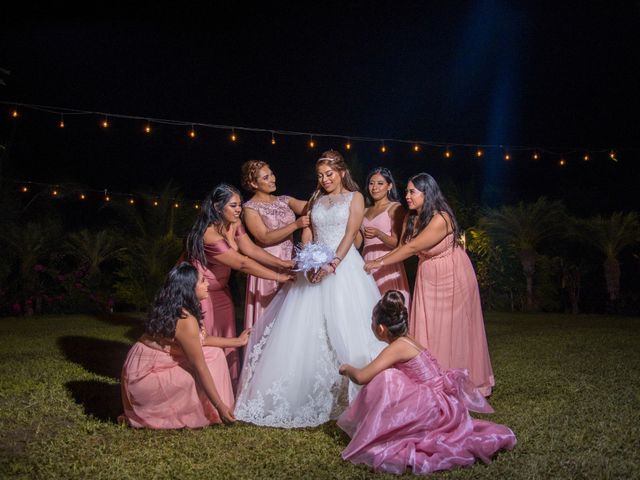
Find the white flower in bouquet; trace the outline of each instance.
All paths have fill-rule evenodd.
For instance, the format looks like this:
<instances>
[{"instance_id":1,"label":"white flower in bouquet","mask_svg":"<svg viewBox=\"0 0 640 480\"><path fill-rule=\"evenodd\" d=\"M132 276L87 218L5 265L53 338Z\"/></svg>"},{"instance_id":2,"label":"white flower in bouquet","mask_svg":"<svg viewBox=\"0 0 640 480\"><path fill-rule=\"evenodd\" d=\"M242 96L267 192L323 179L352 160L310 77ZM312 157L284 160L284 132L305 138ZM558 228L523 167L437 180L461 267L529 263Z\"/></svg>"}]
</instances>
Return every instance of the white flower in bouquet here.
<instances>
[{"instance_id":1,"label":"white flower in bouquet","mask_svg":"<svg viewBox=\"0 0 640 480\"><path fill-rule=\"evenodd\" d=\"M320 243L308 243L308 244L295 248L296 254L296 267L293 271L300 271L305 272L313 271L315 272L335 258L335 252L327 245Z\"/></svg>"}]
</instances>

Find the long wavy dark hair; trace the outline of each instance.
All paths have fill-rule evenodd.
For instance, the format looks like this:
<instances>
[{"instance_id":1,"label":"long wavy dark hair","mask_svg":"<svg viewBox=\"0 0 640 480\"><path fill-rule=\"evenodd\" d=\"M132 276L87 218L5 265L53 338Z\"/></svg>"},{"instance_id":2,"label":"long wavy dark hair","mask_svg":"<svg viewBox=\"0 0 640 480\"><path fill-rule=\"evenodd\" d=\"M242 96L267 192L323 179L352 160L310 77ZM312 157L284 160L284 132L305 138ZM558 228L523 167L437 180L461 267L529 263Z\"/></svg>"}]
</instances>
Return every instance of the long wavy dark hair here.
<instances>
[{"instance_id":1,"label":"long wavy dark hair","mask_svg":"<svg viewBox=\"0 0 640 480\"><path fill-rule=\"evenodd\" d=\"M442 212L446 212L451 220L454 238L457 240L459 236L459 228L454 214L434 178L430 175L426 173L419 173L408 179L407 183L412 182L417 189L424 194L424 203L420 211L410 210L407 217L407 226L402 241L406 243L420 233L430 222L433 216ZM458 242L454 241L454 248Z\"/></svg>"},{"instance_id":2,"label":"long wavy dark hair","mask_svg":"<svg viewBox=\"0 0 640 480\"><path fill-rule=\"evenodd\" d=\"M343 157L337 150L329 150L322 153L315 166L316 170L320 165L329 165L334 170L340 172L344 172L341 183L343 188L350 192L359 191L359 187L353 178ZM307 211L310 211L313 205L318 198L326 194L319 181L318 182L316 188L308 203Z\"/></svg>"},{"instance_id":3,"label":"long wavy dark hair","mask_svg":"<svg viewBox=\"0 0 640 480\"><path fill-rule=\"evenodd\" d=\"M365 184L365 195L366 205L369 206L373 205L374 201L369 192L369 183L371 179L374 175L379 174L384 178L386 182L392 185L392 188L389 190L388 195L389 200L397 202L399 201L399 196L395 181L389 169L382 167L376 167L368 173Z\"/></svg>"},{"instance_id":4,"label":"long wavy dark hair","mask_svg":"<svg viewBox=\"0 0 640 480\"><path fill-rule=\"evenodd\" d=\"M198 279L198 271L194 266L186 262L182 262L170 271L163 286L157 293L153 304L149 311L144 324L145 332L154 337L174 338L178 319L186 318L185 311L194 316L201 326L202 316L200 304L196 294L195 289Z\"/></svg>"},{"instance_id":5,"label":"long wavy dark hair","mask_svg":"<svg viewBox=\"0 0 640 480\"><path fill-rule=\"evenodd\" d=\"M186 255L188 260L195 260L199 261L201 265L206 266L207 262L204 250L203 237L207 228L212 225L222 234L224 225L223 211L224 207L230 200L234 194L239 196L242 202L242 197L239 191L236 187L225 183L221 183L214 188L205 198L202 204L200 212L186 239Z\"/></svg>"},{"instance_id":6,"label":"long wavy dark hair","mask_svg":"<svg viewBox=\"0 0 640 480\"><path fill-rule=\"evenodd\" d=\"M373 308L372 319L376 325L384 325L393 337L405 336L408 332L408 312L404 302L404 297L402 293L397 290L388 290Z\"/></svg>"}]
</instances>

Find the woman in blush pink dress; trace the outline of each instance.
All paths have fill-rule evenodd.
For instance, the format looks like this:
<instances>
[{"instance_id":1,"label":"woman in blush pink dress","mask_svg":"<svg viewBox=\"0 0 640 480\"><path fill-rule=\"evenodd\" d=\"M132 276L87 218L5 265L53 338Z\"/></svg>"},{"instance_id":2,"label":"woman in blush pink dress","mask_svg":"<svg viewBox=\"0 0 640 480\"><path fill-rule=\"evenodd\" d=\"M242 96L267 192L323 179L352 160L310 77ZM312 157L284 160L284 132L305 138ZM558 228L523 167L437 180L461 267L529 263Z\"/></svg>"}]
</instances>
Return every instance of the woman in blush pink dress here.
<instances>
[{"instance_id":1,"label":"woman in blush pink dress","mask_svg":"<svg viewBox=\"0 0 640 480\"><path fill-rule=\"evenodd\" d=\"M203 322L207 335L230 337L236 335L235 309L229 289L228 282L232 268L259 277L277 282L287 282L294 278L288 271L293 267L293 261L281 259L272 255L253 243L245 231L240 219L241 209L241 199L239 191L235 187L225 184L219 184L203 201L200 213L186 240L186 253L188 260L203 273L209 284L209 297L202 301ZM240 372L239 357L236 349L226 349L232 383L235 389ZM276 272L262 264L281 270Z\"/></svg>"},{"instance_id":2,"label":"woman in blush pink dress","mask_svg":"<svg viewBox=\"0 0 640 480\"><path fill-rule=\"evenodd\" d=\"M405 212L399 201L397 189L391 173L387 168L377 167L370 172L367 178L367 190L365 198L368 206L364 215L361 230L364 241L363 255L365 262L374 260L388 253L397 246L403 223ZM392 289L401 291L405 298L405 303L409 306L409 290L407 278L403 263L386 265L375 271L373 275L381 294Z\"/></svg>"},{"instance_id":3,"label":"woman in blush pink dress","mask_svg":"<svg viewBox=\"0 0 640 480\"><path fill-rule=\"evenodd\" d=\"M356 464L365 464L375 470L401 474L409 467L414 474L424 475L436 471L471 465L478 459L486 463L501 449L512 449L516 443L516 436L507 426L471 418L469 411L492 413L493 409L469 380L466 370L456 369L443 370L426 348L408 336L407 311L400 292L392 290L387 292L374 308L372 318L372 328L377 338L389 345L373 361L363 368L356 368L347 364L340 365L339 372L358 384L366 385L346 411L340 417L337 423L352 439L342 454L343 458Z\"/></svg>"},{"instance_id":4,"label":"woman in blush pink dress","mask_svg":"<svg viewBox=\"0 0 640 480\"><path fill-rule=\"evenodd\" d=\"M419 261L411 308L409 331L418 341L426 346L444 368L459 368L468 369L471 380L484 396L489 396L495 383L487 343L477 280L472 264L467 254L458 244L458 226L453 213L435 180L427 173L419 173L408 180L406 200L410 211L405 222L401 245L386 255L365 265L365 270L374 271L382 266L399 262L413 255L418 255Z\"/></svg>"},{"instance_id":5,"label":"woman in blush pink dress","mask_svg":"<svg viewBox=\"0 0 640 480\"><path fill-rule=\"evenodd\" d=\"M124 413L119 419L134 427L159 429L196 428L218 423L231 423L236 420L233 415L234 398L225 356L221 347L234 348L246 345L250 331L245 331L237 338L224 338L208 336L203 332L200 303L208 294L208 284L202 273L189 263L183 262L172 269L163 287L158 293L145 323L145 332L129 351L122 370L121 388Z\"/></svg>"},{"instance_id":6,"label":"woman in blush pink dress","mask_svg":"<svg viewBox=\"0 0 640 480\"><path fill-rule=\"evenodd\" d=\"M271 254L284 260L291 260L293 253L293 231L309 226L309 215L302 215L306 206L306 201L299 200L285 195L277 196L273 195L276 189L276 177L266 162L255 160L249 160L242 165L242 185L248 191L253 192L253 197L243 205L243 215L244 223L258 245ZM245 328L250 328L259 318L279 289L279 283L250 275L247 278L245 308ZM301 215L297 220L295 215Z\"/></svg>"}]
</instances>

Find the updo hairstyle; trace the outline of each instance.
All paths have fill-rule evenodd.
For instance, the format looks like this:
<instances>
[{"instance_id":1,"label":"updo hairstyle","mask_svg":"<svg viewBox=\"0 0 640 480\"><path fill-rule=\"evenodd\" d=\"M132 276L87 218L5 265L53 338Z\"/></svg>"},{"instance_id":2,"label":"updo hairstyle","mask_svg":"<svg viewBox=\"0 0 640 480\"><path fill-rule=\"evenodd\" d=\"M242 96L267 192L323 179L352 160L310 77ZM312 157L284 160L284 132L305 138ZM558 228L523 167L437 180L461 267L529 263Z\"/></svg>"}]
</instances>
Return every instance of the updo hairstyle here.
<instances>
[{"instance_id":1,"label":"updo hairstyle","mask_svg":"<svg viewBox=\"0 0 640 480\"><path fill-rule=\"evenodd\" d=\"M372 316L376 325L381 325L385 326L393 337L398 337L405 336L408 332L408 313L404 301L404 295L397 290L388 290L374 307Z\"/></svg>"}]
</instances>

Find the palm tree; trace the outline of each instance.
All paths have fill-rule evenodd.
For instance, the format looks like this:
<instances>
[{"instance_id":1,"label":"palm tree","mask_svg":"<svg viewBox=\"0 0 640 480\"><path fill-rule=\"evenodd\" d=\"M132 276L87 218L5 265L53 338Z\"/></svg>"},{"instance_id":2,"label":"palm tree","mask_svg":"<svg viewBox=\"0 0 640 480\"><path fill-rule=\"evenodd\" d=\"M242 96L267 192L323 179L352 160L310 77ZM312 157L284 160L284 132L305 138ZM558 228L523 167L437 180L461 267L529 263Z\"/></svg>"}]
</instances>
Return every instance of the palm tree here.
<instances>
[{"instance_id":1,"label":"palm tree","mask_svg":"<svg viewBox=\"0 0 640 480\"><path fill-rule=\"evenodd\" d=\"M86 229L70 234L67 239L67 244L70 255L79 260L87 269L87 275L91 277L99 272L102 263L119 255L124 249L110 231L104 230L97 232L91 232Z\"/></svg>"},{"instance_id":2,"label":"palm tree","mask_svg":"<svg viewBox=\"0 0 640 480\"><path fill-rule=\"evenodd\" d=\"M565 224L565 210L561 201L550 201L541 196L537 201L530 203L521 202L513 206L504 206L499 209L490 209L484 217L480 219L480 224L497 243L502 243L515 251L520 261L526 281L526 305L528 309L534 309L534 301L533 280L536 268L536 260L539 255L539 251L544 241L564 236Z\"/></svg>"},{"instance_id":3,"label":"palm tree","mask_svg":"<svg viewBox=\"0 0 640 480\"><path fill-rule=\"evenodd\" d=\"M609 301L613 303L620 297L620 283L621 271L619 257L620 253L627 247L640 242L640 223L637 211L625 214L621 212L615 212L608 217L598 216L592 218L581 223L580 237L583 241L603 254L605 258L603 263Z\"/></svg>"}]
</instances>

